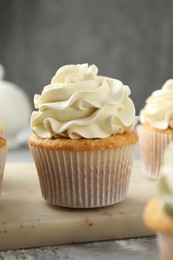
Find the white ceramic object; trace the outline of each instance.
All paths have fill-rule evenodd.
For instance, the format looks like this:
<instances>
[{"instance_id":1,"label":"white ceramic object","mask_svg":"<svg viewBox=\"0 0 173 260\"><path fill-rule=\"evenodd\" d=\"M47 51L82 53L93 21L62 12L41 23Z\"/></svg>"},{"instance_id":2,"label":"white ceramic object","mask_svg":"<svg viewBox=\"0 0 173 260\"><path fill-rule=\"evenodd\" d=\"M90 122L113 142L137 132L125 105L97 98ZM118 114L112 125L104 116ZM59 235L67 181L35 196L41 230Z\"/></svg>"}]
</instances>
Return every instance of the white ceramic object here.
<instances>
[{"instance_id":1,"label":"white ceramic object","mask_svg":"<svg viewBox=\"0 0 173 260\"><path fill-rule=\"evenodd\" d=\"M16 136L24 129L29 125L29 123L31 112L31 105L27 96L25 92L20 88L14 84L10 82L4 80L4 69L2 65L0 65L0 118L3 122L4 128L4 134L5 138L7 138L9 146L9 147L13 148L17 146L18 145Z\"/></svg>"}]
</instances>

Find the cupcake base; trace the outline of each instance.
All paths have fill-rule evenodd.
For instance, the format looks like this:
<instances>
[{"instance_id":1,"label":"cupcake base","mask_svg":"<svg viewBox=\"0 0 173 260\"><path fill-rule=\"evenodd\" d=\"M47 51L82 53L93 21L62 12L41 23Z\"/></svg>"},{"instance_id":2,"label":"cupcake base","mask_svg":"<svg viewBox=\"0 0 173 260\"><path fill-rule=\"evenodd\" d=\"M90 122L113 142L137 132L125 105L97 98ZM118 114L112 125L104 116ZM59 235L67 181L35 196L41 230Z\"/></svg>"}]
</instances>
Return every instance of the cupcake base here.
<instances>
[{"instance_id":1,"label":"cupcake base","mask_svg":"<svg viewBox=\"0 0 173 260\"><path fill-rule=\"evenodd\" d=\"M124 199L127 193L132 165L135 144L138 138L135 132L118 136L112 136L104 140L97 139L93 139L72 140L63 138L57 139L41 139L34 135L29 139L29 146L33 156L39 179L43 198L49 203L60 206L74 208L91 208L107 206L117 203Z\"/></svg>"},{"instance_id":2,"label":"cupcake base","mask_svg":"<svg viewBox=\"0 0 173 260\"><path fill-rule=\"evenodd\" d=\"M68 151L51 151L30 146L31 151L32 151L39 178L43 198L49 203L65 207L86 208L100 207L114 204L122 200L126 196L128 188L132 164L132 157L134 145L130 145L126 147L101 151L82 151L78 152Z\"/></svg>"},{"instance_id":3,"label":"cupcake base","mask_svg":"<svg viewBox=\"0 0 173 260\"><path fill-rule=\"evenodd\" d=\"M145 208L144 213L144 222L147 227L152 230L157 234L157 239L160 256L160 260L173 260L173 256L172 252L173 246L173 221L172 217L171 217L165 213L161 207L159 198L157 197L153 197L148 203Z\"/></svg>"},{"instance_id":4,"label":"cupcake base","mask_svg":"<svg viewBox=\"0 0 173 260\"><path fill-rule=\"evenodd\" d=\"M170 236L162 233L158 233L157 235L157 239L159 250L160 260L173 260L173 236Z\"/></svg>"},{"instance_id":5,"label":"cupcake base","mask_svg":"<svg viewBox=\"0 0 173 260\"><path fill-rule=\"evenodd\" d=\"M164 151L167 146L173 139L173 129L161 130L155 129L151 127L148 125L139 125L138 127L138 131L140 144L142 161L143 167L143 171L145 175L153 179L157 179L159 177L160 169L163 159Z\"/></svg>"}]
</instances>

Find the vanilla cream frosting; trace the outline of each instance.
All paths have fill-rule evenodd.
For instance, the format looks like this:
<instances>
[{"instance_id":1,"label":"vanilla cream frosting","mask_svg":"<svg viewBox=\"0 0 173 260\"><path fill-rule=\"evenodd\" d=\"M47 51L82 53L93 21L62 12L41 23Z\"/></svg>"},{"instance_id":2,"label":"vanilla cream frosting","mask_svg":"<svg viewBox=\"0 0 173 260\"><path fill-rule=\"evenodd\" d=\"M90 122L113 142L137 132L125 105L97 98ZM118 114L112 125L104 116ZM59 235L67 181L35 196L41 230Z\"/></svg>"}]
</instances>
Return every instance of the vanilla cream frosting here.
<instances>
[{"instance_id":1,"label":"vanilla cream frosting","mask_svg":"<svg viewBox=\"0 0 173 260\"><path fill-rule=\"evenodd\" d=\"M164 211L170 216L173 217L173 142L171 142L166 149L164 155L164 159L163 164L160 171L160 176L157 185L157 189L160 200L161 206Z\"/></svg>"},{"instance_id":2,"label":"vanilla cream frosting","mask_svg":"<svg viewBox=\"0 0 173 260\"><path fill-rule=\"evenodd\" d=\"M161 89L159 90L154 91L150 97L146 100L146 104L140 113L140 119L141 123L147 123L154 127L155 128L162 130L169 128L173 128L173 79L168 79L165 83Z\"/></svg>"},{"instance_id":3,"label":"vanilla cream frosting","mask_svg":"<svg viewBox=\"0 0 173 260\"><path fill-rule=\"evenodd\" d=\"M132 130L137 122L137 118L135 115L135 108L133 103L129 96L131 93L129 87L125 85L119 80L97 75L99 69L94 65L88 66L88 64L79 64L77 65L67 65L60 68L52 79L51 84L45 87L40 95L35 95L34 100L35 108L39 110L33 112L31 118L31 125L34 133L43 138L49 138L61 136L73 139L86 138L105 138L110 136L113 134L118 134L132 131Z\"/></svg>"}]
</instances>

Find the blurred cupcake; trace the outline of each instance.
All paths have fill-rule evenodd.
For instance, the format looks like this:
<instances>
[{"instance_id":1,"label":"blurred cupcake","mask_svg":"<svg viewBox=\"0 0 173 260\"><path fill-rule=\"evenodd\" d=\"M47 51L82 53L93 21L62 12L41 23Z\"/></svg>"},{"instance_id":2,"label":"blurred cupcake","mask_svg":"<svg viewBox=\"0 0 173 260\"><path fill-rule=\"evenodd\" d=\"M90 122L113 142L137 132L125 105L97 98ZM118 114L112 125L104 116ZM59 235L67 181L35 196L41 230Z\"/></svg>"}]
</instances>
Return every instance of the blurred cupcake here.
<instances>
[{"instance_id":1,"label":"blurred cupcake","mask_svg":"<svg viewBox=\"0 0 173 260\"><path fill-rule=\"evenodd\" d=\"M153 198L146 207L144 214L144 220L148 228L152 229L157 233L157 237L160 254L160 260L172 260L173 258L172 254L173 246L173 142L171 142L166 149L164 155L164 161L160 171L160 176L157 183L157 197Z\"/></svg>"},{"instance_id":2,"label":"blurred cupcake","mask_svg":"<svg viewBox=\"0 0 173 260\"><path fill-rule=\"evenodd\" d=\"M3 125L1 121L0 122L0 192L1 194L2 185L4 170L5 164L7 153L7 144L6 140L2 137L1 136L1 135L3 131Z\"/></svg>"},{"instance_id":3,"label":"blurred cupcake","mask_svg":"<svg viewBox=\"0 0 173 260\"><path fill-rule=\"evenodd\" d=\"M162 89L153 92L151 96L147 99L145 107L141 110L140 115L140 120L141 124L138 127L138 131L141 150L141 155L144 168L144 173L148 176L154 179L158 179L161 164L163 159L163 154L165 149L170 141L173 140L173 79L169 79L171 80L166 81L162 88Z\"/></svg>"},{"instance_id":4,"label":"blurred cupcake","mask_svg":"<svg viewBox=\"0 0 173 260\"><path fill-rule=\"evenodd\" d=\"M50 85L46 86L40 95L35 95L34 103L35 107L39 111L34 111L31 117L31 126L34 134L29 138L29 145L34 159L38 174L43 197L49 203L65 207L82 208L87 208L100 207L117 203L123 199L127 193L132 164L134 147L138 139L137 134L132 131L137 121L134 104L129 97L130 93L129 87L124 85L118 80L96 75L99 71L95 65L81 64L83 65L67 65L59 69L53 78Z\"/></svg>"}]
</instances>

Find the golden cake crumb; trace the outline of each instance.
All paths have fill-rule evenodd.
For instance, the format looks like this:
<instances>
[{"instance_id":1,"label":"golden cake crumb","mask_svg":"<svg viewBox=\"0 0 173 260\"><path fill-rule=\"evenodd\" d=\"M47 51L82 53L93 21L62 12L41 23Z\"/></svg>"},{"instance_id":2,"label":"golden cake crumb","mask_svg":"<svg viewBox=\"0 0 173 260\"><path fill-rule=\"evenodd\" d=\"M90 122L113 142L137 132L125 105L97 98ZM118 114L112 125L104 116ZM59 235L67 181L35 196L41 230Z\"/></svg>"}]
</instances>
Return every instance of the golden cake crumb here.
<instances>
[{"instance_id":1,"label":"golden cake crumb","mask_svg":"<svg viewBox=\"0 0 173 260\"><path fill-rule=\"evenodd\" d=\"M152 198L154 199L150 200L145 209L144 214L144 221L147 227L157 232L161 232L169 235L173 235L173 218L169 217L160 207L159 199L157 198Z\"/></svg>"},{"instance_id":2,"label":"golden cake crumb","mask_svg":"<svg viewBox=\"0 0 173 260\"><path fill-rule=\"evenodd\" d=\"M147 130L152 131L153 131L165 134L169 134L173 135L173 129L172 128L168 128L164 130L163 129L159 129L155 128L150 125L146 123L144 124L140 124L140 128L141 127Z\"/></svg>"},{"instance_id":3,"label":"golden cake crumb","mask_svg":"<svg viewBox=\"0 0 173 260\"><path fill-rule=\"evenodd\" d=\"M7 141L3 138L1 136L0 141L0 148L6 145L7 143Z\"/></svg>"},{"instance_id":4,"label":"golden cake crumb","mask_svg":"<svg viewBox=\"0 0 173 260\"><path fill-rule=\"evenodd\" d=\"M29 144L40 148L52 150L58 150L79 151L86 151L101 150L105 150L114 148L118 148L135 143L138 141L138 137L136 133L135 132L131 132L129 133L119 134L113 135L107 138L99 139L86 139L82 138L77 140L73 140L68 138L63 138L61 137L56 139L52 138L50 139L42 138L34 134L30 137L28 142Z\"/></svg>"}]
</instances>

